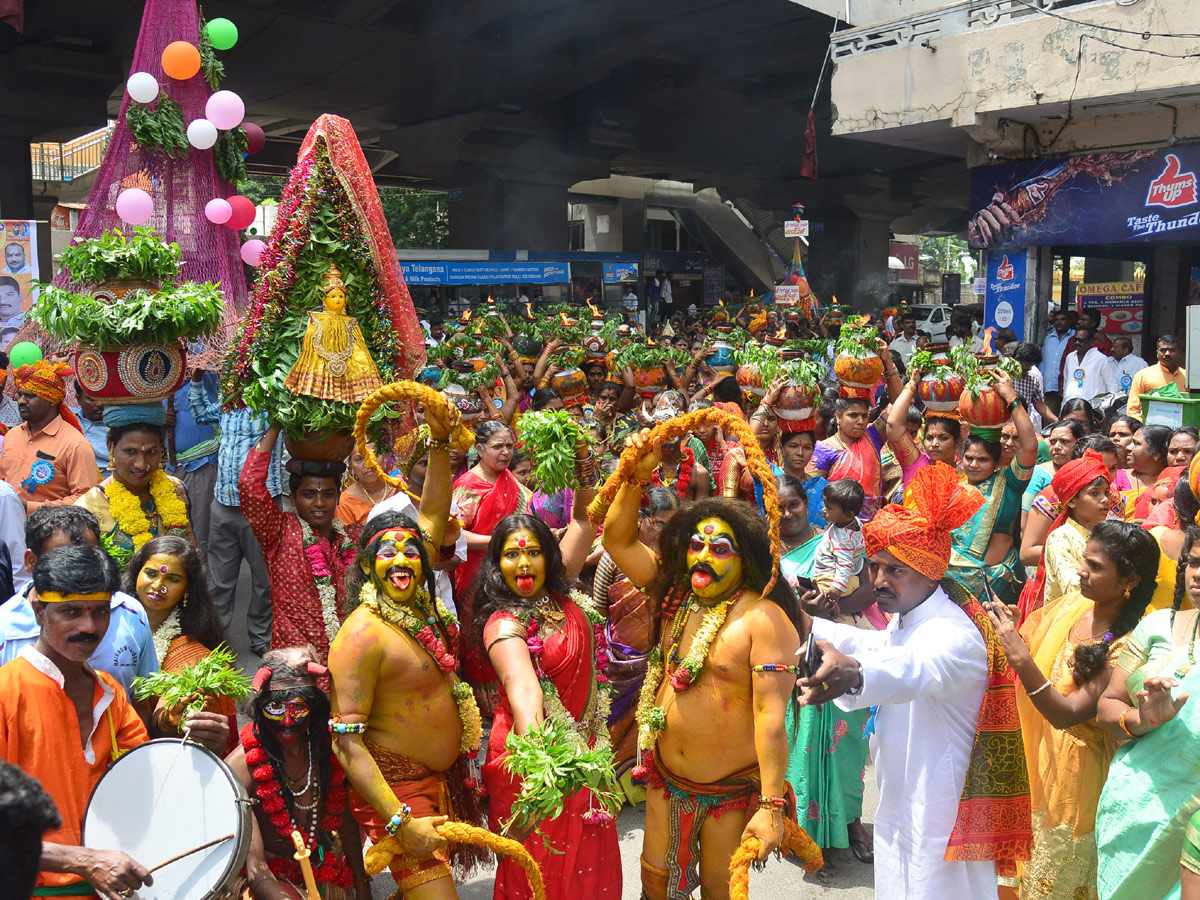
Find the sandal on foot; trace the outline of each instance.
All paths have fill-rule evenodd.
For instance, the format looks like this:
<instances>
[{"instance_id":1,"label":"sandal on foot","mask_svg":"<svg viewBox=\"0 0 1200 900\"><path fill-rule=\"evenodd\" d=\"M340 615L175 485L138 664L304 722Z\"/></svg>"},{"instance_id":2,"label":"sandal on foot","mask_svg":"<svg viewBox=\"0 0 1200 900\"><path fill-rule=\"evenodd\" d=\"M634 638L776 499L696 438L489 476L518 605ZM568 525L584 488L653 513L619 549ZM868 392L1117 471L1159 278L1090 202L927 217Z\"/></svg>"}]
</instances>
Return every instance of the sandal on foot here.
<instances>
[{"instance_id":1,"label":"sandal on foot","mask_svg":"<svg viewBox=\"0 0 1200 900\"><path fill-rule=\"evenodd\" d=\"M856 859L865 864L873 864L874 861L873 848L870 842L864 840L854 839L849 839L849 845Z\"/></svg>"}]
</instances>

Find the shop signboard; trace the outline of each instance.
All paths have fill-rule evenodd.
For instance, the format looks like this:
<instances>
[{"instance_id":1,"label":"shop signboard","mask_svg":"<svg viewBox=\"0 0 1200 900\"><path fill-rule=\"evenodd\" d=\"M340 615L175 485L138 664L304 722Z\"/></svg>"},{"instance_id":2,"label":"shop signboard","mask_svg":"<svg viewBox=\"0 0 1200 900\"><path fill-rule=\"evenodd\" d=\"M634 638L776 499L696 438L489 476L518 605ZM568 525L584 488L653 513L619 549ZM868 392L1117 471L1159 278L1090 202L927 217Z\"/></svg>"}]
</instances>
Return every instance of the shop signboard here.
<instances>
[{"instance_id":1,"label":"shop signboard","mask_svg":"<svg viewBox=\"0 0 1200 900\"><path fill-rule=\"evenodd\" d=\"M776 306L787 307L799 305L800 301L800 285L779 285L775 286L773 296Z\"/></svg>"},{"instance_id":2,"label":"shop signboard","mask_svg":"<svg viewBox=\"0 0 1200 900\"><path fill-rule=\"evenodd\" d=\"M903 267L892 268L889 259L889 282L917 283L919 279L919 245L896 241L889 241L889 257L899 260Z\"/></svg>"},{"instance_id":3,"label":"shop signboard","mask_svg":"<svg viewBox=\"0 0 1200 900\"><path fill-rule=\"evenodd\" d=\"M785 237L794 238L800 237L807 238L809 235L809 221L801 219L784 220L784 229Z\"/></svg>"},{"instance_id":4,"label":"shop signboard","mask_svg":"<svg viewBox=\"0 0 1200 900\"><path fill-rule=\"evenodd\" d=\"M604 262L603 267L603 278L605 283L620 283L638 280L639 268L637 262Z\"/></svg>"},{"instance_id":5,"label":"shop signboard","mask_svg":"<svg viewBox=\"0 0 1200 900\"><path fill-rule=\"evenodd\" d=\"M569 266L565 263L553 263L458 261L437 262L415 261L401 261L400 266L407 284L414 285L503 284L544 284L569 282Z\"/></svg>"},{"instance_id":6,"label":"shop signboard","mask_svg":"<svg viewBox=\"0 0 1200 900\"><path fill-rule=\"evenodd\" d=\"M1143 325L1144 303L1144 281L1104 283L1082 283L1077 286L1075 295L1080 310L1087 309L1095 310L1101 314L1101 331L1112 337L1122 335L1130 337L1133 343L1133 353L1140 355Z\"/></svg>"},{"instance_id":7,"label":"shop signboard","mask_svg":"<svg viewBox=\"0 0 1200 900\"><path fill-rule=\"evenodd\" d=\"M949 306L957 305L961 300L961 273L944 272L941 277L942 299L943 304Z\"/></svg>"},{"instance_id":8,"label":"shop signboard","mask_svg":"<svg viewBox=\"0 0 1200 900\"><path fill-rule=\"evenodd\" d=\"M1008 165L981 167L973 170L968 236L971 247L993 249L1056 245L1114 244L1155 242L1190 243L1200 238L1200 143L1166 148L1114 152L1067 158L1035 160Z\"/></svg>"},{"instance_id":9,"label":"shop signboard","mask_svg":"<svg viewBox=\"0 0 1200 900\"><path fill-rule=\"evenodd\" d=\"M1010 253L993 251L988 254L987 265L984 322L986 327L1013 329L1018 340L1024 340L1027 261L1027 255L1023 250Z\"/></svg>"}]
</instances>

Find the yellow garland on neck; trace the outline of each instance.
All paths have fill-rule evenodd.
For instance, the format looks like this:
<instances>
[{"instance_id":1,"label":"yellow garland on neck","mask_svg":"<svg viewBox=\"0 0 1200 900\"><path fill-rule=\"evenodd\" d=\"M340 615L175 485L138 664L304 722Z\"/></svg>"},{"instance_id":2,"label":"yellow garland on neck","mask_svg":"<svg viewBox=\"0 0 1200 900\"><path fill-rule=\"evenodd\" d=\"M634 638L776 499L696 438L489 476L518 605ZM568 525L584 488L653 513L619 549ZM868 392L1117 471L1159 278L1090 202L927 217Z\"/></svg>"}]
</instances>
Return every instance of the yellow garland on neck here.
<instances>
[{"instance_id":1,"label":"yellow garland on neck","mask_svg":"<svg viewBox=\"0 0 1200 900\"><path fill-rule=\"evenodd\" d=\"M110 484L103 489L109 504L109 510L119 529L131 538L135 553L153 537L149 520L143 511L141 501L114 476ZM149 492L164 529L188 527L187 506L179 497L170 479L162 471L156 471L151 478Z\"/></svg>"}]
</instances>

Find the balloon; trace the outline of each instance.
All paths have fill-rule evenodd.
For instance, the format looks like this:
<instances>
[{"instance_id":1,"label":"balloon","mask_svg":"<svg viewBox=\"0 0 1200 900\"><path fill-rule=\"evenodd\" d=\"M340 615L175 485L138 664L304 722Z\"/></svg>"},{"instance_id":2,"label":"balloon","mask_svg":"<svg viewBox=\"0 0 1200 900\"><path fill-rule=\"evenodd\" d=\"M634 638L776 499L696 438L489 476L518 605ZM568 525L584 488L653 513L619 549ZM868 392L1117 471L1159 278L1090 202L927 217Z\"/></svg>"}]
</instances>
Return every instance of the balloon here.
<instances>
[{"instance_id":1,"label":"balloon","mask_svg":"<svg viewBox=\"0 0 1200 900\"><path fill-rule=\"evenodd\" d=\"M262 128L255 123L242 121L242 127L246 134L247 140L247 153L252 154L257 153L263 149L265 145L266 137Z\"/></svg>"},{"instance_id":2,"label":"balloon","mask_svg":"<svg viewBox=\"0 0 1200 900\"><path fill-rule=\"evenodd\" d=\"M153 200L146 191L136 188L129 188L121 191L117 198L115 206L117 214L124 222L135 226L144 224L152 217L154 210Z\"/></svg>"},{"instance_id":3,"label":"balloon","mask_svg":"<svg viewBox=\"0 0 1200 900\"><path fill-rule=\"evenodd\" d=\"M261 263L261 258L266 246L262 240L256 239L246 241L241 247L240 252L241 258L246 264L257 268Z\"/></svg>"},{"instance_id":4,"label":"balloon","mask_svg":"<svg viewBox=\"0 0 1200 900\"><path fill-rule=\"evenodd\" d=\"M230 50L236 43L238 39L238 30L235 24L227 18L216 18L209 21L205 27L205 34L215 50Z\"/></svg>"},{"instance_id":5,"label":"balloon","mask_svg":"<svg viewBox=\"0 0 1200 900\"><path fill-rule=\"evenodd\" d=\"M153 101L159 93L160 87L154 76L146 72L137 72L130 75L127 81L127 91L131 98L138 103L147 104Z\"/></svg>"},{"instance_id":6,"label":"balloon","mask_svg":"<svg viewBox=\"0 0 1200 900\"><path fill-rule=\"evenodd\" d=\"M243 120L245 113L245 108L242 100L236 93L226 90L220 90L211 95L206 103L205 112L206 118L221 130L228 130L237 127Z\"/></svg>"},{"instance_id":7,"label":"balloon","mask_svg":"<svg viewBox=\"0 0 1200 900\"><path fill-rule=\"evenodd\" d=\"M181 81L189 79L199 72L201 65L201 59L199 51L195 45L186 41L175 41L167 46L162 53L161 61L164 73L170 77Z\"/></svg>"},{"instance_id":8,"label":"balloon","mask_svg":"<svg viewBox=\"0 0 1200 900\"><path fill-rule=\"evenodd\" d=\"M210 148L217 142L218 134L216 126L206 118L197 118L187 125L187 138L190 145L199 150L205 150Z\"/></svg>"},{"instance_id":9,"label":"balloon","mask_svg":"<svg viewBox=\"0 0 1200 900\"><path fill-rule=\"evenodd\" d=\"M204 212L207 219L214 224L218 225L227 223L233 214L233 210L229 202L221 198L215 198L207 202L205 206Z\"/></svg>"},{"instance_id":10,"label":"balloon","mask_svg":"<svg viewBox=\"0 0 1200 900\"><path fill-rule=\"evenodd\" d=\"M35 344L26 340L12 345L9 351L9 360L10 368L15 369L23 365L31 365L39 361L43 358L42 350Z\"/></svg>"},{"instance_id":11,"label":"balloon","mask_svg":"<svg viewBox=\"0 0 1200 900\"><path fill-rule=\"evenodd\" d=\"M256 210L254 203L246 197L238 195L228 198L228 202L232 209L232 215L225 224L235 230L242 230L248 227L254 221Z\"/></svg>"}]
</instances>

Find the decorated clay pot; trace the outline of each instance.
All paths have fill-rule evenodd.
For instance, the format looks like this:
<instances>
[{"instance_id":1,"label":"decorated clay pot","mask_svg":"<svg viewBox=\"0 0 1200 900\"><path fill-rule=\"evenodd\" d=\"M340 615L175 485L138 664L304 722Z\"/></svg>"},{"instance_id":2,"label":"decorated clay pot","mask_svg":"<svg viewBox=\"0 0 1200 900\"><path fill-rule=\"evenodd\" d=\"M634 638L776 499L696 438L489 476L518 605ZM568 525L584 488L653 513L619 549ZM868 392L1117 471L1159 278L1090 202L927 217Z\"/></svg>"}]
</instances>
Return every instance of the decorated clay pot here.
<instances>
[{"instance_id":1,"label":"decorated clay pot","mask_svg":"<svg viewBox=\"0 0 1200 900\"><path fill-rule=\"evenodd\" d=\"M136 278L119 278L106 280L94 285L90 292L93 297L106 304L116 300L122 299L129 293L135 290L144 290L156 292L160 291L160 286L156 283Z\"/></svg>"},{"instance_id":2,"label":"decorated clay pot","mask_svg":"<svg viewBox=\"0 0 1200 900\"><path fill-rule=\"evenodd\" d=\"M734 358L732 346L725 339L717 339L713 344L713 351L706 359L707 364L715 371L719 373L735 373L737 368Z\"/></svg>"},{"instance_id":3,"label":"decorated clay pot","mask_svg":"<svg viewBox=\"0 0 1200 900\"><path fill-rule=\"evenodd\" d=\"M952 362L949 353L949 343L941 342L936 344L930 343L926 349L931 353L931 361L933 365L940 365L951 366Z\"/></svg>"},{"instance_id":4,"label":"decorated clay pot","mask_svg":"<svg viewBox=\"0 0 1200 900\"><path fill-rule=\"evenodd\" d=\"M475 421L484 410L484 402L478 394L472 391L468 391L462 386L458 384L449 384L442 392L461 414L462 421L469 426Z\"/></svg>"},{"instance_id":5,"label":"decorated clay pot","mask_svg":"<svg viewBox=\"0 0 1200 900\"><path fill-rule=\"evenodd\" d=\"M558 373L552 378L552 385L562 396L565 409L584 405L588 398L588 387L586 374L580 368L571 368Z\"/></svg>"},{"instance_id":6,"label":"decorated clay pot","mask_svg":"<svg viewBox=\"0 0 1200 900\"><path fill-rule=\"evenodd\" d=\"M1011 417L1006 402L1001 398L994 388L986 387L979 390L977 398L971 391L964 390L959 399L958 408L962 419L972 426L984 428L996 428L1001 426Z\"/></svg>"},{"instance_id":7,"label":"decorated clay pot","mask_svg":"<svg viewBox=\"0 0 1200 900\"><path fill-rule=\"evenodd\" d=\"M806 430L814 417L816 408L820 400L820 392L816 385L790 383L781 393L775 405L775 410L779 419L781 430L786 431Z\"/></svg>"},{"instance_id":8,"label":"decorated clay pot","mask_svg":"<svg viewBox=\"0 0 1200 900\"><path fill-rule=\"evenodd\" d=\"M938 378L932 375L925 375L918 385L917 395L929 411L943 413L956 412L965 386L965 380L957 374L953 374L946 378Z\"/></svg>"},{"instance_id":9,"label":"decorated clay pot","mask_svg":"<svg viewBox=\"0 0 1200 900\"><path fill-rule=\"evenodd\" d=\"M170 345L138 343L105 349L82 346L75 352L74 367L81 386L105 405L138 404L162 401L173 394L184 383L186 368L186 350L182 344Z\"/></svg>"},{"instance_id":10,"label":"decorated clay pot","mask_svg":"<svg viewBox=\"0 0 1200 900\"><path fill-rule=\"evenodd\" d=\"M419 374L417 379L420 383L436 385L440 379L442 374L442 369L436 365L431 364L425 366Z\"/></svg>"},{"instance_id":11,"label":"decorated clay pot","mask_svg":"<svg viewBox=\"0 0 1200 900\"><path fill-rule=\"evenodd\" d=\"M318 431L309 431L295 437L284 434L284 441L287 451L293 458L307 461L344 462L354 448L354 437L352 433L325 429Z\"/></svg>"},{"instance_id":12,"label":"decorated clay pot","mask_svg":"<svg viewBox=\"0 0 1200 900\"><path fill-rule=\"evenodd\" d=\"M883 360L875 353L865 356L842 353L836 357L834 367L837 378L842 387L856 392L863 391L871 392L882 376L884 365Z\"/></svg>"},{"instance_id":13,"label":"decorated clay pot","mask_svg":"<svg viewBox=\"0 0 1200 900\"><path fill-rule=\"evenodd\" d=\"M513 347L523 363L536 364L545 344L537 338L527 335L517 335L513 341Z\"/></svg>"},{"instance_id":14,"label":"decorated clay pot","mask_svg":"<svg viewBox=\"0 0 1200 900\"><path fill-rule=\"evenodd\" d=\"M765 392L765 387L762 382L757 366L751 363L739 367L736 371L735 377L745 396L751 397L755 399L761 399Z\"/></svg>"},{"instance_id":15,"label":"decorated clay pot","mask_svg":"<svg viewBox=\"0 0 1200 900\"><path fill-rule=\"evenodd\" d=\"M588 361L605 361L608 352L608 349L605 342L597 330L587 336L582 342ZM593 326L596 327L597 320L593 320ZM604 320L599 320L602 327Z\"/></svg>"},{"instance_id":16,"label":"decorated clay pot","mask_svg":"<svg viewBox=\"0 0 1200 900\"><path fill-rule=\"evenodd\" d=\"M663 386L666 375L665 369L660 365L648 368L634 368L633 372L635 389L644 400L656 395Z\"/></svg>"}]
</instances>

